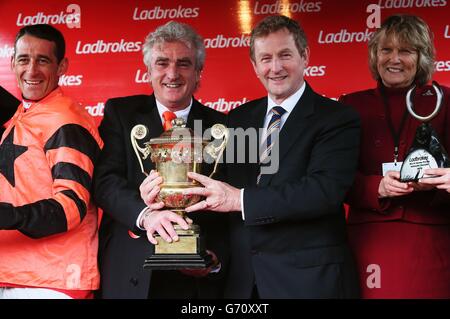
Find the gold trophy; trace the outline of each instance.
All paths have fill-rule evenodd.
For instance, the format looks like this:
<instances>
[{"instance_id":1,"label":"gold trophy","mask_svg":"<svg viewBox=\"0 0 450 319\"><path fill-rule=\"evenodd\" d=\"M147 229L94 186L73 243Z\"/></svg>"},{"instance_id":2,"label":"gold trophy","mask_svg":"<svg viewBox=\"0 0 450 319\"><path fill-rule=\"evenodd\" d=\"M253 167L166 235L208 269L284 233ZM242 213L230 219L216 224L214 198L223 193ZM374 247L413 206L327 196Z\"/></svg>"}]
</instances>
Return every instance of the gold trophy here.
<instances>
[{"instance_id":1,"label":"gold trophy","mask_svg":"<svg viewBox=\"0 0 450 319\"><path fill-rule=\"evenodd\" d=\"M165 208L173 211L185 218L185 208L202 200L200 195L184 195L183 190L187 188L198 187L199 183L186 177L189 171L201 173L201 166L205 157L214 162L214 168L210 177L216 172L217 166L226 146L229 135L228 129L223 124L215 124L211 129L211 135L215 140L211 142L194 135L193 131L186 127L185 121L181 118L177 118L172 121L173 127L165 132L159 137L150 139L148 142L144 143L145 147L138 146L138 140L144 139L148 133L148 128L141 124L134 126L131 132L131 142L143 173L148 175L144 170L142 161L149 158L155 165L156 169L163 179L156 202L164 202ZM206 253L204 240L200 235L200 227L192 223L187 231L177 225L173 225L179 237L179 241L168 243L156 234L159 245L155 245L154 254L145 260L144 269L164 269L203 268L211 266L212 261L210 255Z\"/></svg>"}]
</instances>

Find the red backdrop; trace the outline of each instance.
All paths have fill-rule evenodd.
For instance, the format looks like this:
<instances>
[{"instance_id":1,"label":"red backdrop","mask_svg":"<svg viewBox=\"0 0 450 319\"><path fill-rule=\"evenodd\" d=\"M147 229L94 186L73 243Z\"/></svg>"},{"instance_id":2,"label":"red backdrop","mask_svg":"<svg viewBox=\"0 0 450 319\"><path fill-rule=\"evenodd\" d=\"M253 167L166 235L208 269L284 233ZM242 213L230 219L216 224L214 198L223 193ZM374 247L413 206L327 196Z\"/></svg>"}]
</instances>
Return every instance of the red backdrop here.
<instances>
[{"instance_id":1,"label":"red backdrop","mask_svg":"<svg viewBox=\"0 0 450 319\"><path fill-rule=\"evenodd\" d=\"M172 20L189 23L206 39L207 55L201 86L195 96L208 106L225 112L247 101L266 94L264 89L255 76L249 60L249 32L256 22L268 15L278 13L288 15L300 22L306 31L311 49L311 59L306 78L316 90L333 99L343 93L375 86L367 68L367 40L377 22L377 11L372 9L371 3L378 5L381 20L394 13L408 13L418 15L428 22L434 34L437 52L435 80L444 85L450 86L450 13L448 0L319 0L231 0L219 1L197 0L167 0L163 1L141 0L116 1L60 0L32 0L12 1L0 0L0 84L19 98L19 93L14 76L9 67L15 35L20 28L26 24L49 23L60 29L66 37L69 70L60 82L68 94L74 96L99 122L103 113L104 102L111 97L135 94L149 94L151 89L146 81L145 67L142 61L141 46L146 35L160 25Z\"/></svg>"}]
</instances>

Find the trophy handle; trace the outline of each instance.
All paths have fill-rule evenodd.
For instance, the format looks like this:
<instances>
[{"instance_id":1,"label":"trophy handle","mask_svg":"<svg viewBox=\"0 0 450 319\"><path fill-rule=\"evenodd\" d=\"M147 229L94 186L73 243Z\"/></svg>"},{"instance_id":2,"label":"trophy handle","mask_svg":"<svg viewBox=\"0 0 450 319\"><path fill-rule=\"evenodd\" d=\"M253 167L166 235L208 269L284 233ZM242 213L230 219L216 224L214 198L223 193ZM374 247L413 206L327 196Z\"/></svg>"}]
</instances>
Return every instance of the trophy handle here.
<instances>
[{"instance_id":1,"label":"trophy handle","mask_svg":"<svg viewBox=\"0 0 450 319\"><path fill-rule=\"evenodd\" d=\"M137 140L141 140L148 134L148 130L147 127L141 124L137 124L139 125L134 126L130 133L131 143L137 157L142 173L144 173L147 177L148 175L144 170L142 160L145 160L148 156L150 152L149 152L148 148L142 148L138 145ZM141 160L140 153L144 156Z\"/></svg>"},{"instance_id":2,"label":"trophy handle","mask_svg":"<svg viewBox=\"0 0 450 319\"><path fill-rule=\"evenodd\" d=\"M413 109L411 98L411 95L414 91L416 87L415 85L407 92L406 101L407 108L409 112L412 116L418 120L425 122L431 121L438 113L441 107L442 101L442 97L443 95L442 90L438 83L434 81L433 80L432 85L436 93L436 105L435 109L430 115L426 116L420 116L415 113Z\"/></svg>"},{"instance_id":3,"label":"trophy handle","mask_svg":"<svg viewBox=\"0 0 450 319\"><path fill-rule=\"evenodd\" d=\"M220 124L214 124L211 129L211 134L214 139L218 140L223 139L219 146L214 146L213 144L209 144L204 150L215 160L214 168L212 172L209 176L210 178L216 173L217 167L219 160L222 156L229 139L229 130L224 125Z\"/></svg>"}]
</instances>

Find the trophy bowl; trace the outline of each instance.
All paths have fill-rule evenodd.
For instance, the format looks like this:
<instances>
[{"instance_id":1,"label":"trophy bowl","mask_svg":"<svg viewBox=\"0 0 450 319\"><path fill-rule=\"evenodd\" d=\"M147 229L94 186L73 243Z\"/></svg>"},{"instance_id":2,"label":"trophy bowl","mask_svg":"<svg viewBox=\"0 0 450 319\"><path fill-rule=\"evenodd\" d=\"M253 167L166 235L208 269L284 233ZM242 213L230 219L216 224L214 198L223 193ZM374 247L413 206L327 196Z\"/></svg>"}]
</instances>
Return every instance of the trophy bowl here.
<instances>
[{"instance_id":1,"label":"trophy bowl","mask_svg":"<svg viewBox=\"0 0 450 319\"><path fill-rule=\"evenodd\" d=\"M207 143L191 135L191 131L187 129L188 135L178 135L181 131L178 126L174 126L174 129L166 131L160 137L152 139L145 144L150 154L151 161L155 163L155 167L163 179L163 183L160 186L160 191L157 197L158 202L162 201L166 207L178 213L183 214L184 208L196 203L201 200L201 196L195 195L183 195L183 189L192 187L199 186L197 182L192 180L187 177L187 173L190 171L201 173L202 159L202 152Z\"/></svg>"},{"instance_id":2,"label":"trophy bowl","mask_svg":"<svg viewBox=\"0 0 450 319\"><path fill-rule=\"evenodd\" d=\"M192 172L201 173L203 162L214 163L214 167L210 177L216 172L217 165L227 143L229 132L223 124L215 124L211 129L212 141L196 136L190 128L186 128L185 120L177 118L172 121L173 127L158 137L150 139L148 142L144 143L145 147L139 146L138 141L146 137L148 130L143 124L136 125L131 132L131 142L143 173L148 175L144 170L142 161L150 159L163 179L156 201L164 203L165 208L173 211L185 218L185 208L198 202L203 198L198 195L183 195L183 189L201 186L198 182L188 178L187 173ZM211 264L210 256L205 252L204 241L200 235L199 225L191 224L188 230L184 230L176 225L174 227L180 239L178 242L167 243L157 235L158 244L153 255L145 261L144 268L159 269L204 268Z\"/></svg>"}]
</instances>

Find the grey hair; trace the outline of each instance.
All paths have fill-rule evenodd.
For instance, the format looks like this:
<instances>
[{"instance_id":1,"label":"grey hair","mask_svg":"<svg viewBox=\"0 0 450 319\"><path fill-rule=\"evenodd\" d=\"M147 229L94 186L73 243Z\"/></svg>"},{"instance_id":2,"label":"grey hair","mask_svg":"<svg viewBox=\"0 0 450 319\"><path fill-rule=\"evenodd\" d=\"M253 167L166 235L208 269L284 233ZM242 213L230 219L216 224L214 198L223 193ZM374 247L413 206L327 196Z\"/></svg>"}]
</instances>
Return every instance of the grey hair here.
<instances>
[{"instance_id":1,"label":"grey hair","mask_svg":"<svg viewBox=\"0 0 450 319\"><path fill-rule=\"evenodd\" d=\"M146 38L143 47L143 60L148 69L151 65L152 51L153 47L157 44L161 44L167 42L182 42L189 48L194 48L196 52L195 70L201 71L204 65L206 53L203 39L192 27L186 24L173 21L171 21L159 27L155 31L150 33Z\"/></svg>"}]
</instances>

